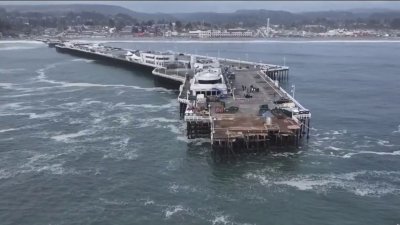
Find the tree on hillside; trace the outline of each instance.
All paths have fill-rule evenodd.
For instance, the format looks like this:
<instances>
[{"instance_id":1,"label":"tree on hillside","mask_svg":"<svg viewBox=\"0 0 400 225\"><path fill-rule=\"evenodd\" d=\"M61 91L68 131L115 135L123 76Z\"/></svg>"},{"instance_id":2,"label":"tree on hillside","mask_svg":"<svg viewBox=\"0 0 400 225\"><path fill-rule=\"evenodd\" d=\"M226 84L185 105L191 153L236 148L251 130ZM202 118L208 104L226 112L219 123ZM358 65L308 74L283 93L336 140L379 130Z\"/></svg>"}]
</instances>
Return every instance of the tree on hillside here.
<instances>
[{"instance_id":1,"label":"tree on hillside","mask_svg":"<svg viewBox=\"0 0 400 225\"><path fill-rule=\"evenodd\" d=\"M177 31L181 31L183 26L181 21L177 20L176 22L175 20L175 26Z\"/></svg>"},{"instance_id":2,"label":"tree on hillside","mask_svg":"<svg viewBox=\"0 0 400 225\"><path fill-rule=\"evenodd\" d=\"M193 26L192 23L188 22L185 26L185 29L188 30L193 30Z\"/></svg>"},{"instance_id":3,"label":"tree on hillside","mask_svg":"<svg viewBox=\"0 0 400 225\"><path fill-rule=\"evenodd\" d=\"M0 32L1 32L11 29L11 27L9 23L7 21L0 19Z\"/></svg>"},{"instance_id":4,"label":"tree on hillside","mask_svg":"<svg viewBox=\"0 0 400 225\"><path fill-rule=\"evenodd\" d=\"M392 20L390 24L390 27L393 29L400 29L400 18L396 18Z\"/></svg>"},{"instance_id":5,"label":"tree on hillside","mask_svg":"<svg viewBox=\"0 0 400 225\"><path fill-rule=\"evenodd\" d=\"M108 25L110 28L115 27L115 21L111 18L110 17L108 24Z\"/></svg>"}]
</instances>

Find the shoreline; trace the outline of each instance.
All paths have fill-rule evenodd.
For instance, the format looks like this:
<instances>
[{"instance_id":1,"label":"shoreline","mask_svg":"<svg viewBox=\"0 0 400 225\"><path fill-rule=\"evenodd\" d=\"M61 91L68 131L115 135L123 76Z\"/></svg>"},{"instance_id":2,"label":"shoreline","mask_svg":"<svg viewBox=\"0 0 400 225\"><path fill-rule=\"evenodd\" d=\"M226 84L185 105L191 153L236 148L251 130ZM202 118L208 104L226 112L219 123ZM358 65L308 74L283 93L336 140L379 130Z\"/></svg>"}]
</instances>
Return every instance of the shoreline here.
<instances>
[{"instance_id":1,"label":"shoreline","mask_svg":"<svg viewBox=\"0 0 400 225\"><path fill-rule=\"evenodd\" d=\"M338 37L334 38L268 38L270 39L262 38L219 38L199 39L177 38L140 38L120 37L94 38L81 37L73 38L63 39L66 41L71 41L93 43L112 43L110 42L143 43L347 43L400 43L400 37L378 38L373 37L367 38L342 38ZM0 39L0 43L17 43L30 42L32 43L41 42L40 39L46 40L48 38L39 37L37 38L13 39Z\"/></svg>"}]
</instances>

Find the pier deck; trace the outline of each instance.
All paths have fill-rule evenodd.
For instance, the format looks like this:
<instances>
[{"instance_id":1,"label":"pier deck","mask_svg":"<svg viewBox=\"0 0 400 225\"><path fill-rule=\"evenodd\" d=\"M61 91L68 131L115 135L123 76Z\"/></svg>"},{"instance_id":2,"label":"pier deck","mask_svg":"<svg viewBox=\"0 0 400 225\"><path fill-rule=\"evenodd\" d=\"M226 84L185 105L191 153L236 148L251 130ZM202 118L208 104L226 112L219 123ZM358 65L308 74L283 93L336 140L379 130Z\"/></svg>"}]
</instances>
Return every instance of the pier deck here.
<instances>
[{"instance_id":1,"label":"pier deck","mask_svg":"<svg viewBox=\"0 0 400 225\"><path fill-rule=\"evenodd\" d=\"M266 143L272 138L280 140L285 137L293 137L290 141L295 142L298 133L300 129L298 122L287 116L282 115L278 117L269 112L263 116L259 114L260 105L268 105L270 109L274 106L274 102L282 97L286 97L287 94L283 92L276 86L274 82L270 79L258 69L253 67L240 69L234 69L235 79L233 83L233 96L224 100L226 109L233 106L238 108L237 112L228 114L226 113L213 113L216 111L211 109L212 124L211 128L212 140L215 145L220 146L233 148L236 142L242 142L241 148L245 147L249 149L249 143L253 143L257 148L265 147ZM251 86L258 91L249 92ZM270 123L266 124L266 117L270 117ZM246 98L245 95L251 95L251 98Z\"/></svg>"}]
</instances>

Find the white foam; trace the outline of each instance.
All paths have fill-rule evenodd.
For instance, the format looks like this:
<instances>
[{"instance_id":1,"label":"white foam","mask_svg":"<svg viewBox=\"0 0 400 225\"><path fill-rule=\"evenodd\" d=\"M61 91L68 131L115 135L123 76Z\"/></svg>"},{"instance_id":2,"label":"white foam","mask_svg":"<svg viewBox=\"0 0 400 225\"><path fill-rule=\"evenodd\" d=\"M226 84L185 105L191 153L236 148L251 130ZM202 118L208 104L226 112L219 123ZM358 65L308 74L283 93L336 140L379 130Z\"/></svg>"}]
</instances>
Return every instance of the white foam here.
<instances>
[{"instance_id":1,"label":"white foam","mask_svg":"<svg viewBox=\"0 0 400 225\"><path fill-rule=\"evenodd\" d=\"M332 134L336 135L340 135L347 134L347 130L346 129L342 129L344 130L335 131L334 130Z\"/></svg>"},{"instance_id":2,"label":"white foam","mask_svg":"<svg viewBox=\"0 0 400 225\"><path fill-rule=\"evenodd\" d=\"M169 128L172 133L177 134L182 134L183 132L181 129L174 125L170 124L165 127Z\"/></svg>"},{"instance_id":3,"label":"white foam","mask_svg":"<svg viewBox=\"0 0 400 225\"><path fill-rule=\"evenodd\" d=\"M37 119L41 118L40 119L53 117L61 115L61 113L57 112L45 112L47 113L39 114L33 113L29 113L29 118L32 119Z\"/></svg>"},{"instance_id":4,"label":"white foam","mask_svg":"<svg viewBox=\"0 0 400 225\"><path fill-rule=\"evenodd\" d=\"M340 151L344 149L341 148L332 146L328 146L328 147L325 148L328 149L336 151Z\"/></svg>"},{"instance_id":5,"label":"white foam","mask_svg":"<svg viewBox=\"0 0 400 225\"><path fill-rule=\"evenodd\" d=\"M22 44L20 43L25 44L32 44L45 45L44 43L40 41L26 40L0 40L0 44L13 44L17 43Z\"/></svg>"},{"instance_id":6,"label":"white foam","mask_svg":"<svg viewBox=\"0 0 400 225\"><path fill-rule=\"evenodd\" d=\"M145 206L149 205L153 205L156 203L152 200L146 200L144 203Z\"/></svg>"},{"instance_id":7,"label":"white foam","mask_svg":"<svg viewBox=\"0 0 400 225\"><path fill-rule=\"evenodd\" d=\"M95 61L96 60L87 59L79 58L77 59L73 59L70 61L77 62L83 62L90 63Z\"/></svg>"},{"instance_id":8,"label":"white foam","mask_svg":"<svg viewBox=\"0 0 400 225\"><path fill-rule=\"evenodd\" d=\"M274 182L274 184L281 185L286 185L294 187L300 190L310 190L318 186L324 186L328 184L333 183L333 181L325 180L316 180L298 179L299 180L294 179L293 180L283 181L278 181Z\"/></svg>"},{"instance_id":9,"label":"white foam","mask_svg":"<svg viewBox=\"0 0 400 225\"><path fill-rule=\"evenodd\" d=\"M289 157L301 154L303 153L303 151L300 151L296 152L286 152L276 153L272 153L271 156L276 157Z\"/></svg>"},{"instance_id":10,"label":"white foam","mask_svg":"<svg viewBox=\"0 0 400 225\"><path fill-rule=\"evenodd\" d=\"M188 192L197 192L197 189L194 187L192 187L188 185L183 185L174 184L170 185L168 189L171 191L169 192L177 193L181 191Z\"/></svg>"},{"instance_id":11,"label":"white foam","mask_svg":"<svg viewBox=\"0 0 400 225\"><path fill-rule=\"evenodd\" d=\"M365 196L372 196L379 197L383 195L400 192L400 188L391 183L394 178L398 178L400 174L400 171L362 171L352 172L341 174L314 174L300 175L287 179L281 177L272 182L276 185L283 185L293 187L301 191L309 191L311 190L319 192L326 192L332 189L341 188L356 195ZM388 182L371 182L371 177L381 178L388 178Z\"/></svg>"},{"instance_id":12,"label":"white foam","mask_svg":"<svg viewBox=\"0 0 400 225\"><path fill-rule=\"evenodd\" d=\"M6 69L0 68L0 74L10 74L17 73L22 71L26 71L25 70L24 68L16 68Z\"/></svg>"},{"instance_id":13,"label":"white foam","mask_svg":"<svg viewBox=\"0 0 400 225\"><path fill-rule=\"evenodd\" d=\"M128 203L124 201L120 200L111 200L103 198L100 198L100 200L106 204L111 205L127 205Z\"/></svg>"},{"instance_id":14,"label":"white foam","mask_svg":"<svg viewBox=\"0 0 400 225\"><path fill-rule=\"evenodd\" d=\"M190 143L192 141L190 140L185 136L179 135L181 136L177 136L176 138L179 142L180 141L187 143Z\"/></svg>"},{"instance_id":15,"label":"white foam","mask_svg":"<svg viewBox=\"0 0 400 225\"><path fill-rule=\"evenodd\" d=\"M176 123L180 121L178 120L165 118L163 117L156 117L154 118L148 118L144 119L142 118L135 120L140 123L134 126L137 128L144 128L148 127L161 128L168 128L174 133L180 133L179 128L173 124L169 124L169 123ZM158 110L166 108L162 105L145 105L144 108L153 109L157 109L157 112ZM169 125L165 125L163 124L167 124Z\"/></svg>"},{"instance_id":16,"label":"white foam","mask_svg":"<svg viewBox=\"0 0 400 225\"><path fill-rule=\"evenodd\" d=\"M169 123L173 123L180 122L180 120L175 119L171 119L163 117L155 117L153 118L149 118L144 120L147 121L154 122ZM162 107L164 108L163 105Z\"/></svg>"},{"instance_id":17,"label":"white foam","mask_svg":"<svg viewBox=\"0 0 400 225\"><path fill-rule=\"evenodd\" d=\"M217 215L219 216L215 216L215 218L211 221L213 225L224 224L224 225L227 224L232 223L229 220L229 216L221 215Z\"/></svg>"},{"instance_id":18,"label":"white foam","mask_svg":"<svg viewBox=\"0 0 400 225\"><path fill-rule=\"evenodd\" d=\"M248 173L244 176L248 179L252 179L258 181L260 184L268 186L270 185L270 181L265 177L267 176L257 174L249 173Z\"/></svg>"},{"instance_id":19,"label":"white foam","mask_svg":"<svg viewBox=\"0 0 400 225\"><path fill-rule=\"evenodd\" d=\"M395 145L391 144L390 143L390 142L386 140L378 140L377 143L378 145L382 146L391 147Z\"/></svg>"},{"instance_id":20,"label":"white foam","mask_svg":"<svg viewBox=\"0 0 400 225\"><path fill-rule=\"evenodd\" d=\"M399 124L397 130L396 130L391 133L400 133L400 126Z\"/></svg>"},{"instance_id":21,"label":"white foam","mask_svg":"<svg viewBox=\"0 0 400 225\"><path fill-rule=\"evenodd\" d=\"M126 102L116 103L115 107L119 107L127 109L132 110L139 108L152 109L162 110L163 109L170 109L170 108L175 106L176 103L174 101L172 104L172 102L165 104L161 105L151 104L128 104L124 103ZM157 121L155 120L160 119L159 122L163 122L163 119L157 118L153 119L147 119L147 121L152 122Z\"/></svg>"},{"instance_id":22,"label":"white foam","mask_svg":"<svg viewBox=\"0 0 400 225\"><path fill-rule=\"evenodd\" d=\"M0 169L0 180L2 179L6 179L14 176L14 174L13 174L9 171L2 169Z\"/></svg>"},{"instance_id":23,"label":"white foam","mask_svg":"<svg viewBox=\"0 0 400 225\"><path fill-rule=\"evenodd\" d=\"M71 139L72 139L83 136L94 134L94 131L92 130L83 130L76 133L63 134L50 137L53 139L60 142L64 142L67 143L71 141Z\"/></svg>"},{"instance_id":24,"label":"white foam","mask_svg":"<svg viewBox=\"0 0 400 225\"><path fill-rule=\"evenodd\" d=\"M13 89L14 84L12 83L0 83L0 87L1 87L5 89Z\"/></svg>"},{"instance_id":25,"label":"white foam","mask_svg":"<svg viewBox=\"0 0 400 225\"><path fill-rule=\"evenodd\" d=\"M358 144L353 147L358 149L361 148L370 148L374 146L370 145L364 144L365 145L361 144Z\"/></svg>"},{"instance_id":26,"label":"white foam","mask_svg":"<svg viewBox=\"0 0 400 225\"><path fill-rule=\"evenodd\" d=\"M23 110L33 108L30 106L23 106L21 105L26 103L24 102L12 102L14 103L9 103L1 105L0 108L0 109L4 110L5 109L12 109L14 111L19 110Z\"/></svg>"},{"instance_id":27,"label":"white foam","mask_svg":"<svg viewBox=\"0 0 400 225\"><path fill-rule=\"evenodd\" d=\"M185 209L182 205L179 205L170 207L166 210L165 211L165 217L168 219L173 215L179 212L183 211L187 211L187 209Z\"/></svg>"},{"instance_id":28,"label":"white foam","mask_svg":"<svg viewBox=\"0 0 400 225\"><path fill-rule=\"evenodd\" d=\"M28 158L28 162L25 163L18 167L14 168L13 167L12 174L14 176L18 174L29 173L35 173L48 172L55 175L74 174L78 174L76 173L78 172L73 169L65 169L63 166L63 162L53 162L57 160L54 160L61 154L46 154L34 152L32 152L33 154L32 156ZM65 153L60 153L63 154Z\"/></svg>"},{"instance_id":29,"label":"white foam","mask_svg":"<svg viewBox=\"0 0 400 225\"><path fill-rule=\"evenodd\" d=\"M33 128L43 125L41 124L34 124L36 125L32 125L24 126L16 128L12 128L0 130L0 133L3 133L13 131L21 130L26 129Z\"/></svg>"},{"instance_id":30,"label":"white foam","mask_svg":"<svg viewBox=\"0 0 400 225\"><path fill-rule=\"evenodd\" d=\"M62 165L63 164L51 164L53 165L48 165L42 166L36 169L37 172L50 171L52 174L61 175L65 173L64 169Z\"/></svg>"},{"instance_id":31,"label":"white foam","mask_svg":"<svg viewBox=\"0 0 400 225\"><path fill-rule=\"evenodd\" d=\"M20 130L20 128L9 128L11 129L6 129L0 130L0 133L5 133L6 132Z\"/></svg>"},{"instance_id":32,"label":"white foam","mask_svg":"<svg viewBox=\"0 0 400 225\"><path fill-rule=\"evenodd\" d=\"M127 160L134 160L138 158L139 156L137 153L137 148L131 148L133 147L128 148L129 143L130 139L129 137L120 138L120 140L118 141L111 142L111 145L115 146L115 148L111 148L103 157L104 159L108 159Z\"/></svg>"},{"instance_id":33,"label":"white foam","mask_svg":"<svg viewBox=\"0 0 400 225\"><path fill-rule=\"evenodd\" d=\"M330 137L327 137L319 138L319 140L334 140L337 138L334 136Z\"/></svg>"},{"instance_id":34,"label":"white foam","mask_svg":"<svg viewBox=\"0 0 400 225\"><path fill-rule=\"evenodd\" d=\"M36 78L38 81L53 84L57 84L61 86L49 87L52 88L56 88L77 87L82 87L86 88L97 87L101 87L122 88L131 88L136 90L149 91L149 92L156 91L170 92L172 91L165 88L157 87L147 87L149 88L131 85L115 84L98 84L94 83L74 82L59 81L48 79L45 72L50 69L53 68L62 63L53 63L55 64L50 64L46 66L43 68L37 70L36 72L38 75Z\"/></svg>"},{"instance_id":35,"label":"white foam","mask_svg":"<svg viewBox=\"0 0 400 225\"><path fill-rule=\"evenodd\" d=\"M20 50L26 50L39 48L41 46L13 46L1 47L0 45L0 51L5 51Z\"/></svg>"},{"instance_id":36,"label":"white foam","mask_svg":"<svg viewBox=\"0 0 400 225\"><path fill-rule=\"evenodd\" d=\"M195 138L197 139L193 139L192 142L193 143L195 143L195 145L199 146L206 143L211 143L211 139L209 138Z\"/></svg>"},{"instance_id":37,"label":"white foam","mask_svg":"<svg viewBox=\"0 0 400 225\"><path fill-rule=\"evenodd\" d=\"M131 119L130 115L123 115L119 117L119 122L120 120L121 125L126 126L129 124L130 124L131 120ZM98 121L97 119L96 121Z\"/></svg>"},{"instance_id":38,"label":"white foam","mask_svg":"<svg viewBox=\"0 0 400 225\"><path fill-rule=\"evenodd\" d=\"M206 143L211 143L211 139L207 138L200 138L192 139L188 139L187 136L184 135L179 135L175 138L179 141L187 143L192 143L196 145L197 146L199 146ZM182 132L179 133L181 134L183 133L183 128L182 127Z\"/></svg>"},{"instance_id":39,"label":"white foam","mask_svg":"<svg viewBox=\"0 0 400 225\"><path fill-rule=\"evenodd\" d=\"M384 155L389 155L396 156L400 155L400 150L392 152L383 152L367 151L361 151L352 153L348 153L342 156L344 158L350 158L355 155L362 154L367 154Z\"/></svg>"},{"instance_id":40,"label":"white foam","mask_svg":"<svg viewBox=\"0 0 400 225\"><path fill-rule=\"evenodd\" d=\"M25 113L17 113L13 112L15 113L1 113L0 116L29 116L29 119L41 119L54 117L60 115L62 114L58 112L47 112L42 114L38 114L29 112Z\"/></svg>"},{"instance_id":41,"label":"white foam","mask_svg":"<svg viewBox=\"0 0 400 225\"><path fill-rule=\"evenodd\" d=\"M119 96L123 94L124 93L126 92L122 90L118 90L116 94L118 95L116 96Z\"/></svg>"}]
</instances>

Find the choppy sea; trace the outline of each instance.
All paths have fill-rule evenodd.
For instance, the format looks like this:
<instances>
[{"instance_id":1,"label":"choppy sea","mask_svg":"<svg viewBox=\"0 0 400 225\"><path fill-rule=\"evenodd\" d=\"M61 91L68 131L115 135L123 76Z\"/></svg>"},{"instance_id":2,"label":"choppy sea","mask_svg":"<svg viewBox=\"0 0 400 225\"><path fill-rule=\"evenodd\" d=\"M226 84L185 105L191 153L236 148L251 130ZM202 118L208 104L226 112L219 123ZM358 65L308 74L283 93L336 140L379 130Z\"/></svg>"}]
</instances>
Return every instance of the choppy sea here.
<instances>
[{"instance_id":1,"label":"choppy sea","mask_svg":"<svg viewBox=\"0 0 400 225\"><path fill-rule=\"evenodd\" d=\"M211 146L206 139L188 140L185 136L185 125L179 118L177 92L156 83L151 74L107 65L101 62L59 53L39 42L25 41L0 41L0 224L207 224L366 224L395 225L400 223L400 42L354 41L333 41L209 42L110 42L109 45L135 49L169 50L276 64L290 65L290 79L286 86L296 85L296 99L312 111L311 136L297 151L249 155L237 160L222 162L214 161L209 151Z\"/></svg>"}]
</instances>

